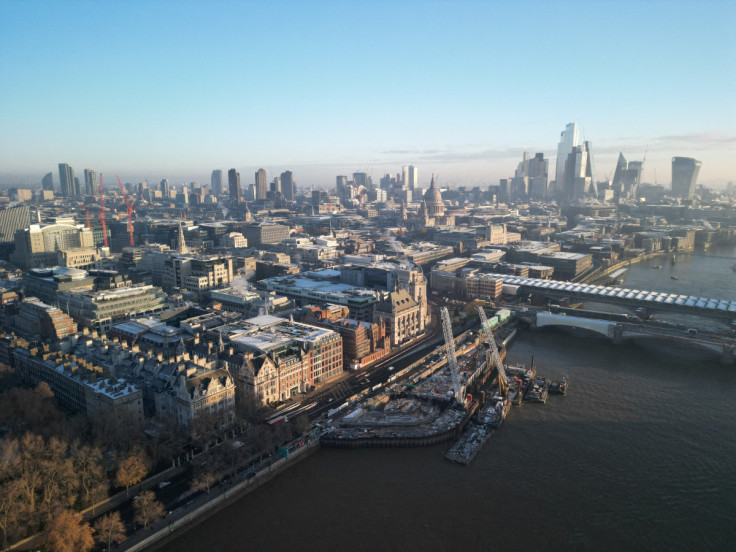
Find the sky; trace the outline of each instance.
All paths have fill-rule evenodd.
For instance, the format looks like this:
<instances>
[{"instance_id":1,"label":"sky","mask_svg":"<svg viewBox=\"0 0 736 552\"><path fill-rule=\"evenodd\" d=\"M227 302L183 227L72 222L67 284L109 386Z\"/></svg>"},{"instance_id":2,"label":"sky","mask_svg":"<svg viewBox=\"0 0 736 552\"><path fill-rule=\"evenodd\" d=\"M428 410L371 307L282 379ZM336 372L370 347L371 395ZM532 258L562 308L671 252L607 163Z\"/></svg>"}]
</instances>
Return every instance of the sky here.
<instances>
[{"instance_id":1,"label":"sky","mask_svg":"<svg viewBox=\"0 0 736 552\"><path fill-rule=\"evenodd\" d=\"M85 167L120 176L125 181L209 182L211 170L237 168L246 186L260 166L272 177L289 168L301 186L332 187L336 175L367 171L376 180L411 163L418 167L420 184L426 186L434 173L444 186L497 184L499 178L511 177L524 151L545 152L553 176L559 135L569 121L578 123L581 138L592 142L596 179L612 178L619 150L630 160L647 159L642 180L667 184L671 178L671 156L690 156L703 161L699 182L717 187L736 178L736 1L616 1L331 1L63 1L0 1L0 185L36 184L50 170L58 187L58 163L69 163L79 176Z\"/></svg>"}]
</instances>

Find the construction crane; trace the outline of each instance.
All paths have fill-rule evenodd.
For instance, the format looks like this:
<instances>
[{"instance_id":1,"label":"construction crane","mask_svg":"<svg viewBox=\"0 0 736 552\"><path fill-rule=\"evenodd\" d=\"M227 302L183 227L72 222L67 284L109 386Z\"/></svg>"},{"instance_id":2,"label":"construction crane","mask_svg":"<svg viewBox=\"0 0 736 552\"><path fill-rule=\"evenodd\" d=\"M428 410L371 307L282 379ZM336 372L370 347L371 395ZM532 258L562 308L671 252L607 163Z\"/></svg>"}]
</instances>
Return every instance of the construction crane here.
<instances>
[{"instance_id":1,"label":"construction crane","mask_svg":"<svg viewBox=\"0 0 736 552\"><path fill-rule=\"evenodd\" d=\"M479 315L481 323L481 328L491 352L491 359L496 367L498 374L499 390L504 397L508 394L509 382L499 353L497 347L493 333L486 316L484 309L480 305L476 305L476 309Z\"/></svg>"},{"instance_id":2,"label":"construction crane","mask_svg":"<svg viewBox=\"0 0 736 552\"><path fill-rule=\"evenodd\" d=\"M123 184L117 173L116 172L116 177L120 187L124 202L126 206L128 214L128 222L127 229L129 236L130 242L130 246L133 247L134 245L134 236L132 220L133 202L129 200Z\"/></svg>"},{"instance_id":3,"label":"construction crane","mask_svg":"<svg viewBox=\"0 0 736 552\"><path fill-rule=\"evenodd\" d=\"M448 365L450 369L451 378L455 401L460 405L465 407L464 400L462 393L455 349L450 317L446 307L441 307L441 313L442 325L445 341L445 345Z\"/></svg>"},{"instance_id":4,"label":"construction crane","mask_svg":"<svg viewBox=\"0 0 736 552\"><path fill-rule=\"evenodd\" d=\"M100 203L101 209L100 214L100 218L102 225L103 236L104 242L104 247L107 248L108 246L108 242L106 229L106 225L104 205L104 195L103 176L101 172L99 176Z\"/></svg>"}]
</instances>

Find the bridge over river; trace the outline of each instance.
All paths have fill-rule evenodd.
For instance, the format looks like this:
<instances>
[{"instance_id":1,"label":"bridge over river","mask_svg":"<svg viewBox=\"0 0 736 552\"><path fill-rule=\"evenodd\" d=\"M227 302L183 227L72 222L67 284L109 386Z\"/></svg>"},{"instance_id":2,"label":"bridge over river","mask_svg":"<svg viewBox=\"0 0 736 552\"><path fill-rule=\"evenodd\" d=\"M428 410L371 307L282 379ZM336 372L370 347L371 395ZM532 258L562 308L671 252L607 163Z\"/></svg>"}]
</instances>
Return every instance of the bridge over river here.
<instances>
[{"instance_id":1,"label":"bridge over river","mask_svg":"<svg viewBox=\"0 0 736 552\"><path fill-rule=\"evenodd\" d=\"M557 298L568 297L574 302L587 300L634 308L644 308L651 312L668 312L695 315L724 320L736 320L736 301L732 301L660 292L574 283L562 281L539 279L501 274L492 274L492 276L502 279L505 284L519 286L522 293L534 293Z\"/></svg>"},{"instance_id":2,"label":"bridge over river","mask_svg":"<svg viewBox=\"0 0 736 552\"><path fill-rule=\"evenodd\" d=\"M678 329L645 323L616 322L562 314L556 314L545 311L528 310L524 312L517 312L517 317L529 323L532 328L539 328L551 326L582 329L600 334L610 339L616 343L622 343L628 340L641 339L657 339L673 341L706 350L719 355L724 364L734 364L734 350L736 343L733 338L711 334L690 334Z\"/></svg>"}]
</instances>

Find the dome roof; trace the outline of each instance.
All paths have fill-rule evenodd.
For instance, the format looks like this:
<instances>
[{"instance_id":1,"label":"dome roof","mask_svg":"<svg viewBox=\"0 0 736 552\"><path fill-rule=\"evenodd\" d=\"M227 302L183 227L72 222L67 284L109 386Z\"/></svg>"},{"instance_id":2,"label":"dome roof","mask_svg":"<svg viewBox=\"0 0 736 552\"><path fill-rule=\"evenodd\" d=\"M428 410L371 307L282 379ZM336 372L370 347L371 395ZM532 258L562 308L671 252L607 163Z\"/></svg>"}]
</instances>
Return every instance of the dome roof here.
<instances>
[{"instance_id":1,"label":"dome roof","mask_svg":"<svg viewBox=\"0 0 736 552\"><path fill-rule=\"evenodd\" d=\"M430 188L426 191L423 197L424 201L428 206L433 205L444 205L444 204L440 190L435 187L434 177L432 177Z\"/></svg>"}]
</instances>

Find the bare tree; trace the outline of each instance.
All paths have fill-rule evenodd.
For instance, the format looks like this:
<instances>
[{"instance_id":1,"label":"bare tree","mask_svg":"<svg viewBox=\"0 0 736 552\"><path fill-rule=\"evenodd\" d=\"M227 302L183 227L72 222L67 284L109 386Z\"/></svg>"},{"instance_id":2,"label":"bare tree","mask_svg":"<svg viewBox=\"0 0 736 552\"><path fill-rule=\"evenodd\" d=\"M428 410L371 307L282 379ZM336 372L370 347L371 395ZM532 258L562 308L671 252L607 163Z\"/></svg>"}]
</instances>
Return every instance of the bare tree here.
<instances>
[{"instance_id":1,"label":"bare tree","mask_svg":"<svg viewBox=\"0 0 736 552\"><path fill-rule=\"evenodd\" d=\"M209 494L210 490L216 479L214 474L208 469L203 469L196 474L191 483L191 488L194 490L201 490L206 492Z\"/></svg>"},{"instance_id":2,"label":"bare tree","mask_svg":"<svg viewBox=\"0 0 736 552\"><path fill-rule=\"evenodd\" d=\"M12 535L15 536L20 521L24 513L23 509L19 505L19 500L22 494L22 490L18 481L14 480L10 480L0 485L0 528L3 534L3 549L6 548L8 536Z\"/></svg>"},{"instance_id":3,"label":"bare tree","mask_svg":"<svg viewBox=\"0 0 736 552\"><path fill-rule=\"evenodd\" d=\"M141 453L135 453L122 460L119 464L116 474L116 485L125 487L127 492L130 486L134 485L142 480L147 473L147 469L144 458Z\"/></svg>"},{"instance_id":4,"label":"bare tree","mask_svg":"<svg viewBox=\"0 0 736 552\"><path fill-rule=\"evenodd\" d=\"M156 498L154 492L149 490L142 492L134 504L135 514L134 520L145 528L150 524L158 520L164 516L165 510L163 506Z\"/></svg>"},{"instance_id":5,"label":"bare tree","mask_svg":"<svg viewBox=\"0 0 736 552\"><path fill-rule=\"evenodd\" d=\"M71 447L72 462L77 475L80 489L83 494L80 498L81 505L85 507L105 497L107 493L107 480L103 468L103 457L102 452L99 448L88 445L82 445L77 441Z\"/></svg>"},{"instance_id":6,"label":"bare tree","mask_svg":"<svg viewBox=\"0 0 736 552\"><path fill-rule=\"evenodd\" d=\"M100 543L105 545L109 551L113 543L118 544L126 540L126 534L125 527L121 519L120 513L117 510L100 518L95 525L96 535L96 540Z\"/></svg>"},{"instance_id":7,"label":"bare tree","mask_svg":"<svg viewBox=\"0 0 736 552\"><path fill-rule=\"evenodd\" d=\"M94 547L93 531L88 523L83 523L81 514L67 510L61 510L54 513L48 521L45 533L47 546L51 552L86 552L90 550Z\"/></svg>"}]
</instances>

